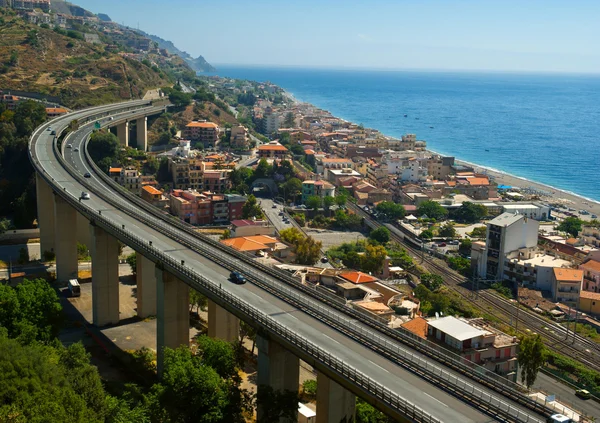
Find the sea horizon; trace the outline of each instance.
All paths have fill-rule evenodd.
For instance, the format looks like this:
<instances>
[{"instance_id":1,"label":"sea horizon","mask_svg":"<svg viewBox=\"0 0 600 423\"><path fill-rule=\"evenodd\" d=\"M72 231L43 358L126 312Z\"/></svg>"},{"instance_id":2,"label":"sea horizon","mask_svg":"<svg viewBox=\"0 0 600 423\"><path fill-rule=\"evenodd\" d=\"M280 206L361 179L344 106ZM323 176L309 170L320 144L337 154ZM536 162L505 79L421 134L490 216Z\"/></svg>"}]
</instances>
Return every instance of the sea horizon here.
<instances>
[{"instance_id":1,"label":"sea horizon","mask_svg":"<svg viewBox=\"0 0 600 423\"><path fill-rule=\"evenodd\" d=\"M335 116L376 129L389 136L398 137L407 133L416 133L418 138L426 141L429 149L481 167L515 176L596 201L600 201L600 187L597 183L596 165L600 160L598 137L600 133L600 74L486 72L482 71L360 70L343 70L288 67L252 67L236 65L228 67L220 66L214 75L274 83L293 95L295 99L329 111Z\"/></svg>"}]
</instances>

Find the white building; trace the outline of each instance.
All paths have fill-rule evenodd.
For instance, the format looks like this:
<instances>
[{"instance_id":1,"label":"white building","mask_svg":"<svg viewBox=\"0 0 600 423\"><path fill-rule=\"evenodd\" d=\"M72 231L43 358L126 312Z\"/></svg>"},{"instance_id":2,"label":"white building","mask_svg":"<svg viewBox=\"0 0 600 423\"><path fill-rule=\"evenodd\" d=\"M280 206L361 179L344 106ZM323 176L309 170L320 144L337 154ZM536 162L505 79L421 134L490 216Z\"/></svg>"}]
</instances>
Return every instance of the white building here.
<instances>
[{"instance_id":1,"label":"white building","mask_svg":"<svg viewBox=\"0 0 600 423\"><path fill-rule=\"evenodd\" d=\"M401 180L404 182L411 182L416 183L423 182L427 181L428 171L427 167L422 165L421 160L415 159L410 159L408 165L409 166L402 170Z\"/></svg>"},{"instance_id":2,"label":"white building","mask_svg":"<svg viewBox=\"0 0 600 423\"><path fill-rule=\"evenodd\" d=\"M483 262L479 264L480 278L500 280L504 278L504 270L506 258L511 252L525 248L537 247L539 222L519 214L503 213L492 220L487 224L486 245L484 253L480 258Z\"/></svg>"},{"instance_id":3,"label":"white building","mask_svg":"<svg viewBox=\"0 0 600 423\"><path fill-rule=\"evenodd\" d=\"M549 219L550 213L550 207L539 203L534 203L516 202L514 203L497 203L503 207L503 212L515 214L516 213L520 214L526 217L540 221L544 221Z\"/></svg>"},{"instance_id":4,"label":"white building","mask_svg":"<svg viewBox=\"0 0 600 423\"><path fill-rule=\"evenodd\" d=\"M277 131L281 126L283 121L279 115L274 113L268 113L264 115L264 133L269 135Z\"/></svg>"}]
</instances>

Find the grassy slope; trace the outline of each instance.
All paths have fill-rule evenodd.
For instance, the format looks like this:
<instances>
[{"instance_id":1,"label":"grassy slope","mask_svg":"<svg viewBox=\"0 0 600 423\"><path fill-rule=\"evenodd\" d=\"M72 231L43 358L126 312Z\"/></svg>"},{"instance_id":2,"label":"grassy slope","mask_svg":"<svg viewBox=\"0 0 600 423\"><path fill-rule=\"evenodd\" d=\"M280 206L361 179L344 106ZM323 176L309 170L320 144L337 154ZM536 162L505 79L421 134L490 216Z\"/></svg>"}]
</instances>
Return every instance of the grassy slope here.
<instances>
[{"instance_id":1,"label":"grassy slope","mask_svg":"<svg viewBox=\"0 0 600 423\"><path fill-rule=\"evenodd\" d=\"M64 104L70 107L80 107L142 97L148 89L170 85L166 78L138 61L124 58L119 55L106 52L103 45L95 45L58 34L50 29L44 29L28 23L17 17L5 13L2 17L5 22L0 24L0 64L9 64L11 56L18 56L17 63L3 68L0 74L0 87L5 88L39 92L59 96ZM73 72L86 72L85 76L74 77ZM31 31L37 31L35 41L31 41Z\"/></svg>"}]
</instances>

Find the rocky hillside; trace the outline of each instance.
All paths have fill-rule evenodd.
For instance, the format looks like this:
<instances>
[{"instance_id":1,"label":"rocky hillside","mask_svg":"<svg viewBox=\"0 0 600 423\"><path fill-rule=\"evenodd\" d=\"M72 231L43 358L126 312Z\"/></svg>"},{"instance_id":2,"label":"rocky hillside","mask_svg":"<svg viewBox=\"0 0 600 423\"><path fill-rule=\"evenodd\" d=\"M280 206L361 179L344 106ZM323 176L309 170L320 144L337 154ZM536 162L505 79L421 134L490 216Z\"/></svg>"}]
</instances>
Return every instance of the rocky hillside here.
<instances>
[{"instance_id":1,"label":"rocky hillside","mask_svg":"<svg viewBox=\"0 0 600 423\"><path fill-rule=\"evenodd\" d=\"M173 84L166 68L151 65L148 61L142 62L124 55L110 52L104 43L94 44L84 41L82 32L75 31L59 31L30 24L6 9L0 9L0 89L10 89L39 92L60 97L62 103L70 107L78 107L144 97L146 90ZM182 63L165 63L170 66L186 66Z\"/></svg>"}]
</instances>

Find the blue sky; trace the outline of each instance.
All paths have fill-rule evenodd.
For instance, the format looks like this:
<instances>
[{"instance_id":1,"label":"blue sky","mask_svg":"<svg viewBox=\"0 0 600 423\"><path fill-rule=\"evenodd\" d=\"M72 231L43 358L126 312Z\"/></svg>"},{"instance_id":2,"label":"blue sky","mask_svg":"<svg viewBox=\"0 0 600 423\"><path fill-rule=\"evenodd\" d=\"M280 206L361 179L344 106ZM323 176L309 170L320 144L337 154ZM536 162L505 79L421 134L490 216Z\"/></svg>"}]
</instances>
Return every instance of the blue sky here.
<instances>
[{"instance_id":1,"label":"blue sky","mask_svg":"<svg viewBox=\"0 0 600 423\"><path fill-rule=\"evenodd\" d=\"M600 37L600 0L458 0L372 0L368 1L338 0L211 0L71 0L95 13L106 13L114 20L173 41L177 47L195 56L201 54L211 63L346 68L529 71L600 73L600 51L597 47Z\"/></svg>"}]
</instances>

